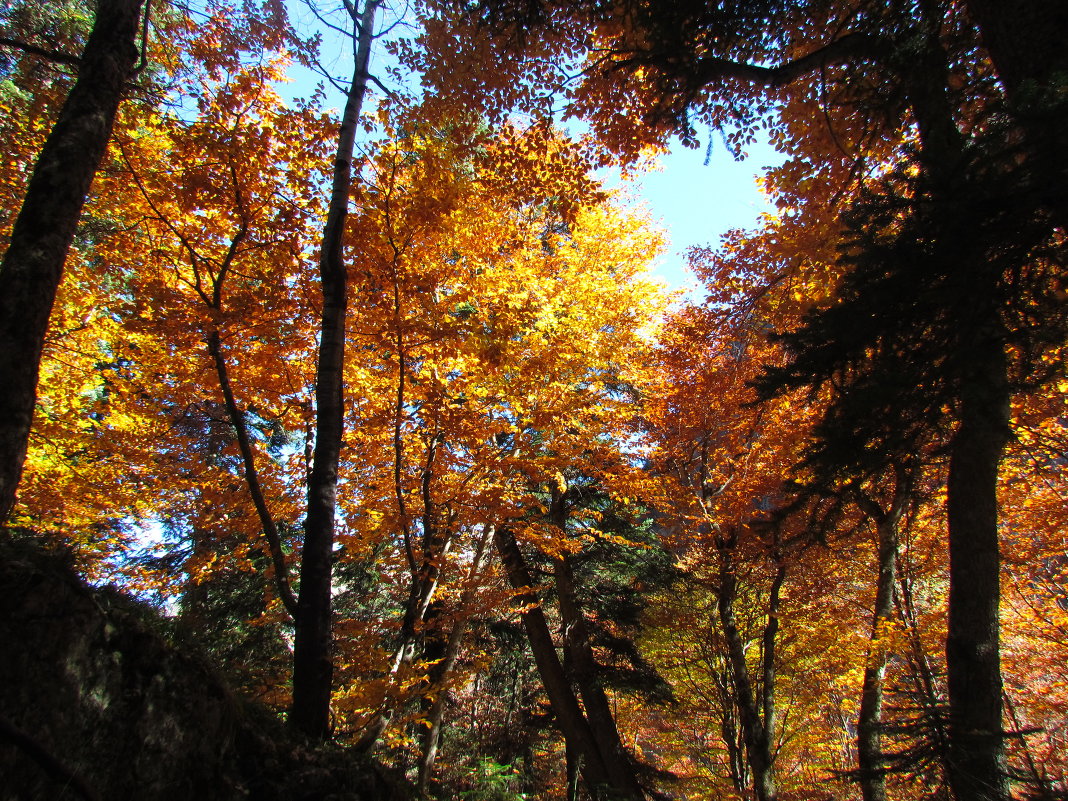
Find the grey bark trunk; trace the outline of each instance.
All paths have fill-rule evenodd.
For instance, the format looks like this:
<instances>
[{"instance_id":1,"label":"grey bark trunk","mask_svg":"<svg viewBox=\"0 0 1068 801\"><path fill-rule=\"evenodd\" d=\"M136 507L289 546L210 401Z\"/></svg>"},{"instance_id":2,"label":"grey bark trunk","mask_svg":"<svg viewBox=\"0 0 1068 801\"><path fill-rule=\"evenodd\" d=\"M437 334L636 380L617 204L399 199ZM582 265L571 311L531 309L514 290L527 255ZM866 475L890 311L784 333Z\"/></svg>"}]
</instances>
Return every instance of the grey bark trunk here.
<instances>
[{"instance_id":1,"label":"grey bark trunk","mask_svg":"<svg viewBox=\"0 0 1068 801\"><path fill-rule=\"evenodd\" d=\"M48 323L82 209L94 177L105 152L125 83L132 73L139 54L136 45L143 0L99 0L94 26L81 58L80 72L40 153L0 268L0 385L4 388L0 395L0 523L7 519L13 509L26 455L36 399L40 363Z\"/></svg>"},{"instance_id":2,"label":"grey bark trunk","mask_svg":"<svg viewBox=\"0 0 1068 801\"><path fill-rule=\"evenodd\" d=\"M889 656L886 634L895 610L894 598L897 579L897 563L899 543L899 523L908 503L908 492L904 472L899 472L895 493L888 510L884 511L871 499L863 496L859 505L876 523L878 542L876 595L872 619L869 650L863 681L857 731L858 774L864 801L886 801L886 786L882 740L882 715L884 695L884 679Z\"/></svg>"}]
</instances>

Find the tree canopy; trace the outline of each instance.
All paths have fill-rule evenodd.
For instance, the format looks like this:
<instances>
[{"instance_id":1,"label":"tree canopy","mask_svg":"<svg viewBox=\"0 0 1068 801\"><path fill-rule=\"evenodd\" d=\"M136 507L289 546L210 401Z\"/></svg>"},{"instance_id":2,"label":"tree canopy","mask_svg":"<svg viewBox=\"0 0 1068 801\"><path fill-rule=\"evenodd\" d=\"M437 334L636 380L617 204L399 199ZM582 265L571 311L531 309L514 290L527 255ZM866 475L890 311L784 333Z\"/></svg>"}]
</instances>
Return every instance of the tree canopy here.
<instances>
[{"instance_id":1,"label":"tree canopy","mask_svg":"<svg viewBox=\"0 0 1068 801\"><path fill-rule=\"evenodd\" d=\"M0 165L0 382L0 511L4 535L67 550L84 576L156 604L172 641L199 650L299 737L375 755L426 798L1054 799L1068 791L1066 559L1066 310L1068 19L1060 1L933 0L673 3L424 0L402 9L382 1L145 3L18 0L0 11L0 122L9 156ZM785 156L762 179L776 212L688 255L702 290L679 298L650 277L665 235L605 174L639 175L675 136L688 147L715 135L737 152L763 135Z\"/></svg>"}]
</instances>

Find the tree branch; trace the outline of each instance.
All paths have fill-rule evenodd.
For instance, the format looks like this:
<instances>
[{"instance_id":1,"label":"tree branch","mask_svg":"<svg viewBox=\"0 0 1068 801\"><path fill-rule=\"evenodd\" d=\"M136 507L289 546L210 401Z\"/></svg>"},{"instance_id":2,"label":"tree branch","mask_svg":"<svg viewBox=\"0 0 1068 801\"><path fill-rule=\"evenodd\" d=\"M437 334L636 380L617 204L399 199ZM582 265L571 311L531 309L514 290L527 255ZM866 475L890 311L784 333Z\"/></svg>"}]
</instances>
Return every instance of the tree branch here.
<instances>
[{"instance_id":1,"label":"tree branch","mask_svg":"<svg viewBox=\"0 0 1068 801\"><path fill-rule=\"evenodd\" d=\"M11 48L51 61L77 67L81 65L81 61L79 57L58 51L45 49L21 40L5 37L0 37L0 46Z\"/></svg>"}]
</instances>

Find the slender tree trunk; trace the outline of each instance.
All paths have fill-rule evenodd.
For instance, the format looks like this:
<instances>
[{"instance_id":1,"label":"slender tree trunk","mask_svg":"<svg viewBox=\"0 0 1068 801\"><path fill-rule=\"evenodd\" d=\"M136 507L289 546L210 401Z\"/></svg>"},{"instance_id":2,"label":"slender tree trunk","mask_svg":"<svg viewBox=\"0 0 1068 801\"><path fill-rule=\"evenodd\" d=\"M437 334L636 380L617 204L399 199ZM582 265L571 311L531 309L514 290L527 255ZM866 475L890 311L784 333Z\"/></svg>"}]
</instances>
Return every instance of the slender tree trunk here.
<instances>
[{"instance_id":1,"label":"slender tree trunk","mask_svg":"<svg viewBox=\"0 0 1068 801\"><path fill-rule=\"evenodd\" d=\"M864 801L886 801L886 787L881 736L885 673L889 655L887 639L887 629L893 618L899 544L899 523L906 507L907 495L903 475L899 473L895 494L889 509L884 512L871 498L863 497L859 505L876 522L878 543L876 594L872 620L869 651L864 674L857 730L858 773Z\"/></svg>"},{"instance_id":2,"label":"slender tree trunk","mask_svg":"<svg viewBox=\"0 0 1068 801\"><path fill-rule=\"evenodd\" d=\"M565 745L566 795L567 801L579 801L579 778L581 771L581 756L576 753L576 749L569 743Z\"/></svg>"},{"instance_id":3,"label":"slender tree trunk","mask_svg":"<svg viewBox=\"0 0 1068 801\"><path fill-rule=\"evenodd\" d=\"M970 801L1006 801L1010 798L1002 718L1002 686L999 645L999 612L1000 594L997 487L999 462L1010 435L1009 422L1010 393L1003 330L996 320L977 327L960 358L968 367L960 401L960 421L951 442L947 500L950 569L949 616L946 650L950 712L950 782L956 798Z\"/></svg>"},{"instance_id":4,"label":"slender tree trunk","mask_svg":"<svg viewBox=\"0 0 1068 801\"><path fill-rule=\"evenodd\" d=\"M213 330L208 337L208 350L213 359L228 415L236 435L246 483L255 509L259 518L273 566L276 589L287 612L292 616L296 614L297 602L291 588L288 570L278 528L269 510L261 486L246 422L235 396L229 378L229 373L218 330Z\"/></svg>"},{"instance_id":5,"label":"slender tree trunk","mask_svg":"<svg viewBox=\"0 0 1068 801\"><path fill-rule=\"evenodd\" d=\"M81 59L78 77L38 158L0 268L0 412L0 523L7 519L12 510L27 451L45 335L67 257L90 186L106 150L125 83L132 73L139 54L136 43L143 0L99 0L95 22Z\"/></svg>"},{"instance_id":6,"label":"slender tree trunk","mask_svg":"<svg viewBox=\"0 0 1068 801\"><path fill-rule=\"evenodd\" d=\"M344 402L344 353L346 336L347 272L343 256L344 232L352 186L352 162L356 132L366 91L375 12L379 4L378 0L367 0L357 23L354 73L340 127L328 215L324 230L320 260L323 305L316 379L316 428L313 461L308 483L308 504L300 574L300 586L294 625L293 697L289 717L290 726L312 739L330 738L330 702L332 679L331 587L337 483L343 432Z\"/></svg>"},{"instance_id":7,"label":"slender tree trunk","mask_svg":"<svg viewBox=\"0 0 1068 801\"><path fill-rule=\"evenodd\" d=\"M923 735L934 758L931 763L939 768L940 792L948 798L949 757L948 704L932 668L921 637L921 625L916 611L911 570L899 571L898 591L895 597L895 606L900 621L906 630L908 642L908 674L914 706L920 711L924 719L920 722L925 730Z\"/></svg>"},{"instance_id":8,"label":"slender tree trunk","mask_svg":"<svg viewBox=\"0 0 1068 801\"><path fill-rule=\"evenodd\" d=\"M520 612L543 685L568 746L574 749L586 787L594 799L601 798L605 788L613 788L608 771L595 739L562 666L531 577L514 535L502 527L495 532L495 545L500 556L510 583L516 592L515 601L523 611Z\"/></svg>"},{"instance_id":9,"label":"slender tree trunk","mask_svg":"<svg viewBox=\"0 0 1068 801\"><path fill-rule=\"evenodd\" d=\"M409 594L402 617L398 643L389 671L390 682L395 681L402 669L414 661L420 637L420 628L431 626L437 615L432 603L439 581L441 564L452 543L452 533L448 526L440 526L433 499L434 463L442 439L435 423L428 438L425 461L421 469L420 491L423 509L421 519L422 527L421 556L416 556L403 483L405 468L403 432L406 402L406 351L403 327L402 294L397 268L399 253L395 247L393 291L394 300L395 342L398 361L397 384L394 405L393 442L393 467L394 491L406 559L410 574ZM386 730L392 717L395 701L387 697L378 711L369 719L357 744L357 750L371 751Z\"/></svg>"},{"instance_id":10,"label":"slender tree trunk","mask_svg":"<svg viewBox=\"0 0 1068 801\"><path fill-rule=\"evenodd\" d=\"M736 534L720 538L720 585L718 595L718 612L727 648L736 694L734 702L739 715L739 725L744 739L747 758L752 778L752 789L758 801L775 801L777 794L774 778L774 756L772 750L773 733L762 720L761 706L765 712L773 706L774 666L762 665L764 676L764 698L759 703L750 677L742 635L738 628L734 612L734 602L737 592L737 580L732 553L736 543ZM769 637L773 644L777 627L778 600L785 569L780 564L773 582L769 604L769 619L764 633L765 651L762 658L765 663L775 652L766 650Z\"/></svg>"},{"instance_id":11,"label":"slender tree trunk","mask_svg":"<svg viewBox=\"0 0 1068 801\"><path fill-rule=\"evenodd\" d=\"M474 600L478 580L486 564L486 558L489 552L488 541L493 534L492 528L487 526L477 543L474 558L459 603L459 617L450 632L443 657L435 667L432 676L433 684L439 688L431 704L427 720L428 726L424 735L422 752L419 768L417 789L420 797L426 797L437 756L446 700L446 694L441 686L453 670L459 655L461 645L469 623L469 609Z\"/></svg>"}]
</instances>

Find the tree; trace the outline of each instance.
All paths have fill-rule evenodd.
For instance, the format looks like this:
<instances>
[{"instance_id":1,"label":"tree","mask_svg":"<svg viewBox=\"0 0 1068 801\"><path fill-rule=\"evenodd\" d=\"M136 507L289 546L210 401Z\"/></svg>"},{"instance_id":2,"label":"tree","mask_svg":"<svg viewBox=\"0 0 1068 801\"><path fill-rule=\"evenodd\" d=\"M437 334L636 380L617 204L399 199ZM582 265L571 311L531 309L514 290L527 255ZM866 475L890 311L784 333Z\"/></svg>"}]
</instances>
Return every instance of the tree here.
<instances>
[{"instance_id":1,"label":"tree","mask_svg":"<svg viewBox=\"0 0 1068 801\"><path fill-rule=\"evenodd\" d=\"M316 376L316 419L313 462L308 479L308 503L300 572L300 590L295 617L293 699L290 720L292 727L313 739L328 739L330 731L330 699L332 687L331 581L338 472L343 434L344 398L344 364L348 279L344 253L345 226L352 189L354 143L369 79L369 65L378 0L366 0L359 14L351 4L346 6L354 28L353 43L354 69L339 130L328 211L320 252L320 280L323 298Z\"/></svg>"},{"instance_id":2,"label":"tree","mask_svg":"<svg viewBox=\"0 0 1068 801\"><path fill-rule=\"evenodd\" d=\"M711 98L739 79L772 86L797 83L816 64L833 66L843 59L877 64L872 81L853 93L871 112L897 120L904 111L913 116L919 141L917 163L927 184L908 199L925 197L928 204L900 244L926 236L930 246L879 261L879 272L903 276L902 263L921 264L926 281L939 274L946 283L942 296L915 319L958 328L926 360L961 382L946 397L938 392L939 379L929 375L909 386L920 391L911 400L887 391L887 383L853 383L856 419L850 422L832 412L819 433L824 437L840 437L843 444L870 426L872 402L896 409L892 436L915 447L937 419L922 412L910 421L902 418L902 410L921 408L933 413L947 403L959 404L959 426L953 438L948 500L952 571L949 650L953 756L951 764L957 794L1006 798L997 652L997 584L996 473L1007 436L1009 387L1005 347L1020 330L1000 319L1004 308L990 302L1000 294L1001 280L1050 244L1049 202L1032 181L1025 210L1009 224L1001 210L971 206L970 218L988 220L989 243L968 242L958 207L948 210L961 194L994 198L993 185L1008 175L1021 175L1004 156L1008 141L993 134L976 137L971 151L959 130L999 102L985 84L974 40L961 20L934 4L890 8L856 16L832 3L810 6L823 33L838 19L843 22L833 34L816 37L827 45L798 55L793 38L783 43L768 34L767 22L773 18L796 23L784 8L771 8L753 18L725 8L710 16L686 7L665 31L637 14L628 18L588 5L564 13L565 31L586 46L598 39L576 37L575 18L591 32L617 19L619 25L607 28L611 60L624 74L645 77L639 66L662 80L659 96L671 122L684 130L688 110L709 108ZM846 324L807 330L812 336L803 347L797 338L789 342L794 348L827 349L853 338L871 306ZM901 206L886 209L883 222L857 219L854 264L878 252L882 244L867 236L878 229L884 238ZM874 353L895 360L896 373L873 371L897 383L902 375L903 346L882 344ZM1049 277L1035 286L1035 307L1044 309L1045 324L1057 329L1059 314L1037 298L1051 286ZM815 365L795 362L791 374L796 387L821 373ZM971 104L953 105L951 74L969 88ZM904 303L894 313L903 314L915 291L916 272L909 272L909 289L897 287ZM754 67L740 59L757 51L780 66ZM827 316L843 324L851 313L848 302L832 308ZM578 90L595 92L606 74L600 70ZM982 280L964 283L965 267L980 264ZM735 93L743 108L760 112L760 102ZM516 20L513 7L492 4L509 23ZM657 49L662 43L679 42L673 31L682 31L684 48ZM939 294L930 283L924 303ZM709 49L704 35L726 52ZM897 186L885 194L904 199ZM890 452L876 445L866 455ZM929 345L934 338L928 328L922 339ZM595 116L608 104L593 104ZM627 38L635 29L646 38ZM980 149L989 163L975 159ZM920 347L918 336L908 347Z\"/></svg>"},{"instance_id":3,"label":"tree","mask_svg":"<svg viewBox=\"0 0 1068 801\"><path fill-rule=\"evenodd\" d=\"M351 367L350 380L368 399L352 409L354 440L372 457L362 468L364 492L354 510L364 542L387 536L392 573L406 587L382 672L388 691L363 727L364 744L378 741L411 696L433 689L419 678L432 633L449 620L437 598L455 581L456 561L490 530L499 544L505 529L553 554L568 546L555 528L537 519L547 481L577 461L611 474L613 492L624 492L638 477L621 453L629 399L619 386L642 377L643 331L658 305L656 294L637 274L657 243L640 220L610 206L589 179L578 148L541 127L491 132L460 120L433 128L417 118L403 118L398 132L371 161L364 200L352 231L364 244L356 265L364 284L362 311L352 325L359 361ZM436 190L429 197L412 189L431 186Z\"/></svg>"},{"instance_id":4,"label":"tree","mask_svg":"<svg viewBox=\"0 0 1068 801\"><path fill-rule=\"evenodd\" d=\"M40 154L0 267L0 319L4 320L0 338L0 378L7 388L0 409L0 518L6 519L12 511L25 457L36 395L40 359L49 318L83 204L110 137L118 105L140 54L137 44L143 0L100 0L93 28L80 60L79 75Z\"/></svg>"}]
</instances>

